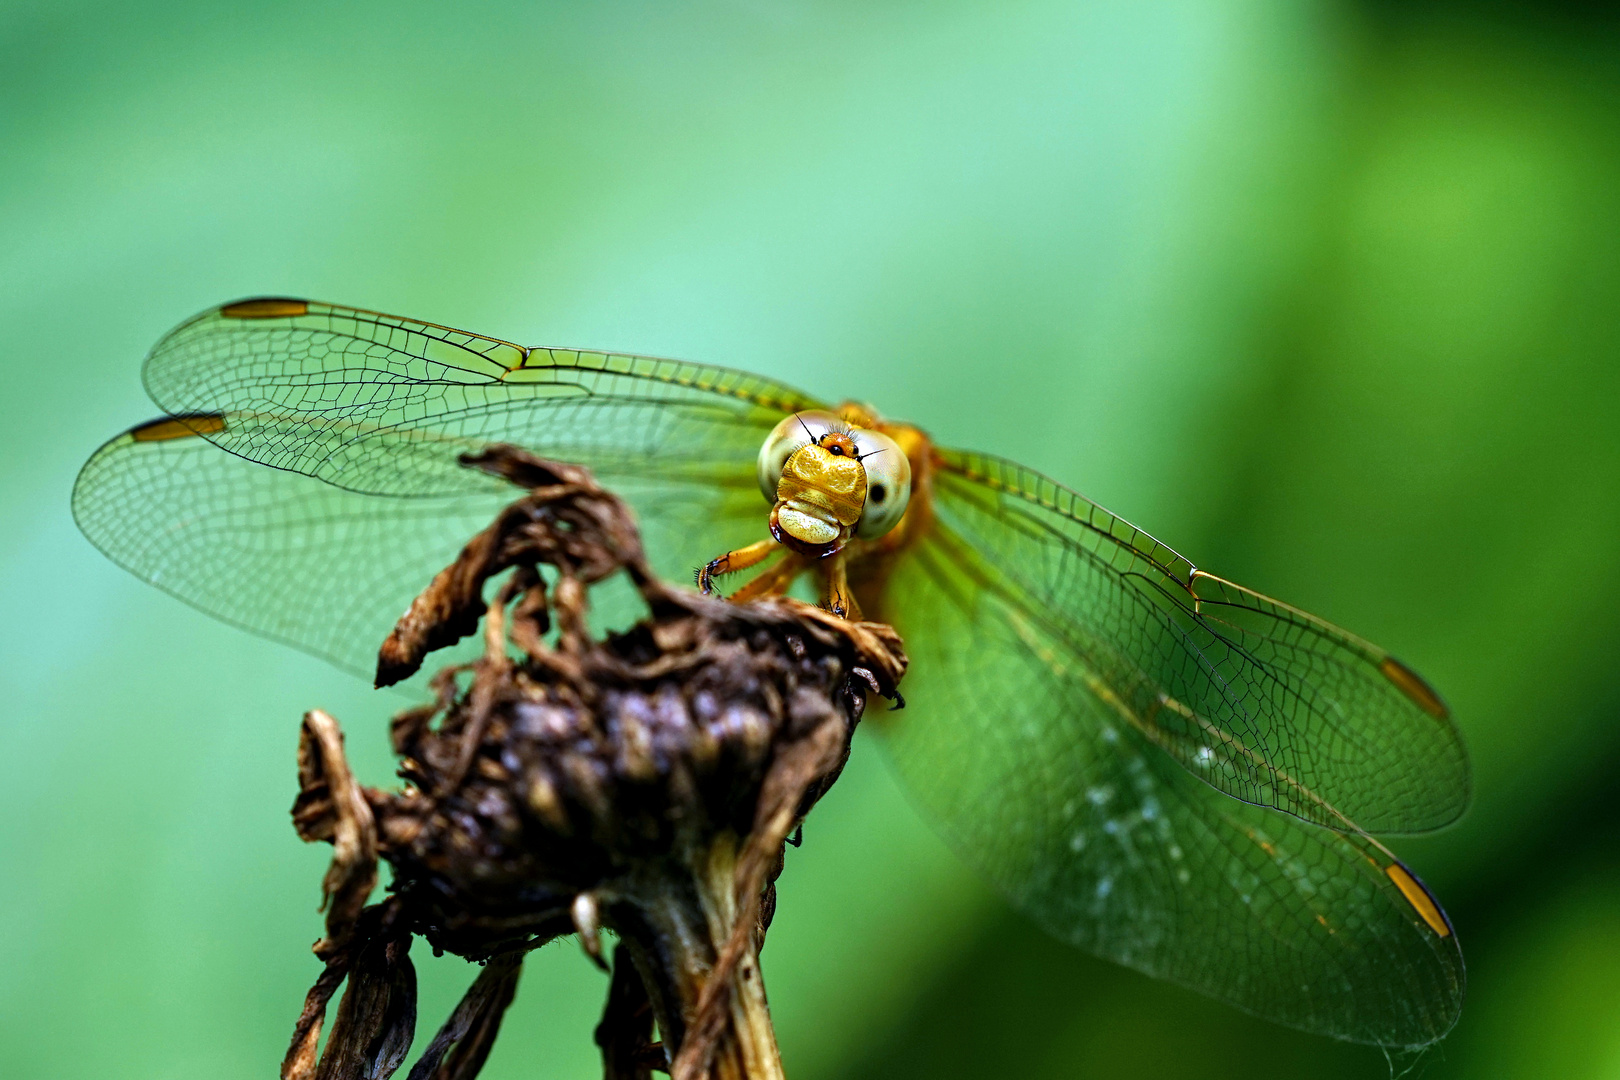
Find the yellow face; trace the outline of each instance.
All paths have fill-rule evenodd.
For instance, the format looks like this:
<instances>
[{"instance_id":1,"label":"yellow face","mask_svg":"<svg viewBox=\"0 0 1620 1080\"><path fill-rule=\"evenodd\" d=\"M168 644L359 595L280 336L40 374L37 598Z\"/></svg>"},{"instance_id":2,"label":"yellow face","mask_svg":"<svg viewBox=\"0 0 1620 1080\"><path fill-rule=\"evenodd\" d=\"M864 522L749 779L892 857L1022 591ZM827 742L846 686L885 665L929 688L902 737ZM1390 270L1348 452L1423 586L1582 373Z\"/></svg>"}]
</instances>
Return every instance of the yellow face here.
<instances>
[{"instance_id":1,"label":"yellow face","mask_svg":"<svg viewBox=\"0 0 1620 1080\"><path fill-rule=\"evenodd\" d=\"M777 499L773 514L778 529L792 539L813 548L846 542L860 518L867 497L868 485L866 473L848 436L834 433L823 436L821 442L808 444L793 452L785 463L777 487Z\"/></svg>"},{"instance_id":2,"label":"yellow face","mask_svg":"<svg viewBox=\"0 0 1620 1080\"><path fill-rule=\"evenodd\" d=\"M911 486L910 468L905 455L890 438L874 430L855 426L828 413L808 411L785 418L765 442L759 458L759 479L762 491L773 503L770 522L773 535L782 543L805 554L820 556L838 550L854 536L871 539L889 531L904 513Z\"/></svg>"}]
</instances>

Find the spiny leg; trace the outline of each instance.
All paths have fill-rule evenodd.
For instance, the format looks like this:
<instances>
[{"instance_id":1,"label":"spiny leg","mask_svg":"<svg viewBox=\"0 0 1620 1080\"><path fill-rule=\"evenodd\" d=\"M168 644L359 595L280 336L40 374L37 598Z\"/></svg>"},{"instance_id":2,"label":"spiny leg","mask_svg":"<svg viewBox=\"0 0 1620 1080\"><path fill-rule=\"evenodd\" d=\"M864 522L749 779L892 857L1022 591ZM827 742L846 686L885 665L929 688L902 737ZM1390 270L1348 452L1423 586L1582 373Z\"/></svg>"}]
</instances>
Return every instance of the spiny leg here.
<instances>
[{"instance_id":1,"label":"spiny leg","mask_svg":"<svg viewBox=\"0 0 1620 1080\"><path fill-rule=\"evenodd\" d=\"M696 572L696 579L699 590L706 595L714 593L714 578L746 569L758 564L778 549L780 545L774 538L768 537L760 541L726 553L712 560Z\"/></svg>"},{"instance_id":2,"label":"spiny leg","mask_svg":"<svg viewBox=\"0 0 1620 1080\"><path fill-rule=\"evenodd\" d=\"M785 594L797 577L808 565L808 558L790 550L780 563L759 575L732 594L729 599L735 602L744 602L766 596Z\"/></svg>"},{"instance_id":3,"label":"spiny leg","mask_svg":"<svg viewBox=\"0 0 1620 1080\"><path fill-rule=\"evenodd\" d=\"M861 611L847 580L847 557L844 551L838 551L822 560L825 586L822 605L826 610L851 621L860 621Z\"/></svg>"}]
</instances>

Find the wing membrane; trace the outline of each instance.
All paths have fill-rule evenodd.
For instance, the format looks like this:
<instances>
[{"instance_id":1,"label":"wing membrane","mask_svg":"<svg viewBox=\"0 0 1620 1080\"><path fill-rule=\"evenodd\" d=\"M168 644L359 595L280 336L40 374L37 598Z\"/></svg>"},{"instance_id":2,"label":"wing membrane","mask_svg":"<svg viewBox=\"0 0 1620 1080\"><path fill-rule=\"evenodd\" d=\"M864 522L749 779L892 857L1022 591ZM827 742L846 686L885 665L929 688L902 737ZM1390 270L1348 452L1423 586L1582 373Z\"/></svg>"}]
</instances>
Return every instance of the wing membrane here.
<instances>
[{"instance_id":1,"label":"wing membrane","mask_svg":"<svg viewBox=\"0 0 1620 1080\"><path fill-rule=\"evenodd\" d=\"M378 645L413 597L514 494L509 486L491 483L453 495L415 499L392 499L356 494L294 472L265 468L194 436L147 440L128 432L110 441L86 464L74 489L74 513L87 538L122 567L210 614L254 632L303 648L369 680Z\"/></svg>"},{"instance_id":2,"label":"wing membrane","mask_svg":"<svg viewBox=\"0 0 1620 1080\"><path fill-rule=\"evenodd\" d=\"M975 567L985 596L994 595L1015 614L1018 631L1093 682L1095 692L1118 700L1134 730L1215 787L1247 802L1279 809L1316 824L1355 831L1412 832L1438 828L1460 817L1469 797L1469 771L1463 744L1442 703L1419 677L1375 646L1298 610L1202 572L1145 533L1038 474L986 456L944 450L935 483L941 545L956 545L949 555ZM1042 720L1060 726L1071 722L1053 715Z\"/></svg>"},{"instance_id":3,"label":"wing membrane","mask_svg":"<svg viewBox=\"0 0 1620 1080\"><path fill-rule=\"evenodd\" d=\"M738 462L746 481L764 434L787 412L819 406L817 401L768 379L730 370L645 357L562 349L529 348L413 320L306 301L266 299L224 305L184 323L161 340L146 361L144 381L155 403L171 414L232 414L223 431L200 434L242 457L370 495L456 495L468 484L456 454L495 440L518 443L536 452L586 464L601 473L639 471L650 463L677 469L681 456Z\"/></svg>"},{"instance_id":4,"label":"wing membrane","mask_svg":"<svg viewBox=\"0 0 1620 1080\"><path fill-rule=\"evenodd\" d=\"M370 675L377 646L411 599L516 492L511 487L457 464L460 453L498 440L589 466L637 511L654 569L677 580L717 553L759 538L764 509L752 475L759 445L784 411L818 404L784 386L743 373L641 357L522 347L425 323L303 301L267 299L224 305L185 323L158 343L144 369L148 391L172 416L113 439L87 463L74 490L74 513L86 535L114 561L211 614Z\"/></svg>"},{"instance_id":5,"label":"wing membrane","mask_svg":"<svg viewBox=\"0 0 1620 1080\"><path fill-rule=\"evenodd\" d=\"M1387 851L1359 832L1323 828L1225 796L1167 755L1124 698L1074 655L1070 640L985 581L996 575L943 520L911 559L899 564L888 588L917 681L907 683L908 709L880 720L894 765L960 853L1048 931L1095 954L1215 996L1256 1014L1313 1032L1386 1045L1417 1046L1439 1039L1455 1022L1465 986L1461 953L1437 906Z\"/></svg>"}]
</instances>

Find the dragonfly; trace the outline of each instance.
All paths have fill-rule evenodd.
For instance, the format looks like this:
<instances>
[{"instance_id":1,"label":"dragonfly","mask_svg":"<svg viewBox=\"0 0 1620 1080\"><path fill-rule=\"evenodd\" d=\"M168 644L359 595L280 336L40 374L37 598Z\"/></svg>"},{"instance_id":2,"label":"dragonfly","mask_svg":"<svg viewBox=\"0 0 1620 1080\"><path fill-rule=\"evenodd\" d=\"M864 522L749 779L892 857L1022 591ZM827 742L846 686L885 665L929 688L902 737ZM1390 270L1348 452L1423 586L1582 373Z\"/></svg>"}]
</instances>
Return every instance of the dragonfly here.
<instances>
[{"instance_id":1,"label":"dragonfly","mask_svg":"<svg viewBox=\"0 0 1620 1080\"><path fill-rule=\"evenodd\" d=\"M634 508L654 570L715 588L724 574L762 566L736 595L764 595L818 577L826 605L895 625L911 658L904 711L876 712L872 722L900 779L953 848L1044 930L1084 950L1289 1026L1346 1040L1410 1048L1436 1042L1455 1024L1466 982L1454 927L1428 888L1374 836L1432 831L1456 821L1471 795L1468 755L1445 703L1415 671L1368 641L1196 566L1140 529L1039 473L997 456L948 448L862 404L832 404L765 377L726 368L613 352L533 347L420 321L302 299L260 298L224 304L179 325L145 359L144 386L164 414L112 438L82 467L72 500L83 533L114 562L210 615L369 676L380 642L420 588L513 496L509 485L458 463L461 454L499 441L586 466ZM849 483L835 499L816 486L839 470Z\"/></svg>"}]
</instances>

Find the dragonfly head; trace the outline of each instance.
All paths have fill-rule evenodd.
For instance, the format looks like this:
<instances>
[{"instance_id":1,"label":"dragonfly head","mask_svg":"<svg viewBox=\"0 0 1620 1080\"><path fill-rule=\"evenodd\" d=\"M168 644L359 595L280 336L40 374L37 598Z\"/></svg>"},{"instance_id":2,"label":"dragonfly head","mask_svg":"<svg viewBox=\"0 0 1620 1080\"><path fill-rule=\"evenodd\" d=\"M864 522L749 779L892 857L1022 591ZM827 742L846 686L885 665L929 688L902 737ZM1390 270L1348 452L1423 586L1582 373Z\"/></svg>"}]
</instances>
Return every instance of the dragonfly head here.
<instances>
[{"instance_id":1,"label":"dragonfly head","mask_svg":"<svg viewBox=\"0 0 1620 1080\"><path fill-rule=\"evenodd\" d=\"M891 439L875 430L854 427L832 414L816 410L793 414L777 425L762 447L759 460L759 479L762 491L773 504L770 529L780 542L806 554L823 555L837 551L854 535L870 539L888 532L903 515L910 492L910 465L905 455Z\"/></svg>"}]
</instances>

